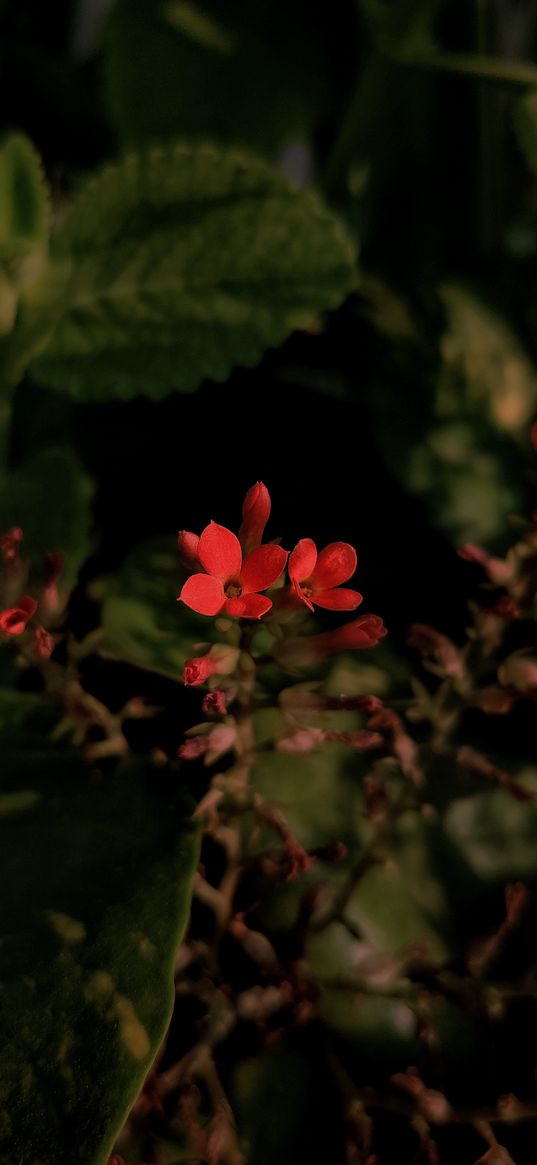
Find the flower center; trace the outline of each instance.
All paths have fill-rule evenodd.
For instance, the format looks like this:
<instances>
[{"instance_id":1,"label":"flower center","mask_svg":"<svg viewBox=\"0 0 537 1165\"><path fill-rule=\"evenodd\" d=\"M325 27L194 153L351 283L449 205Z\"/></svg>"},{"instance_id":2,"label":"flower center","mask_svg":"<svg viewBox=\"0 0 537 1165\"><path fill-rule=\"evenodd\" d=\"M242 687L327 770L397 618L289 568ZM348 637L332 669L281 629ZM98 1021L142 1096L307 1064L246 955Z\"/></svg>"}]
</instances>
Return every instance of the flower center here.
<instances>
[{"instance_id":1,"label":"flower center","mask_svg":"<svg viewBox=\"0 0 537 1165\"><path fill-rule=\"evenodd\" d=\"M226 585L225 592L226 598L231 599L239 598L242 594L242 587L238 581L232 581Z\"/></svg>"},{"instance_id":2,"label":"flower center","mask_svg":"<svg viewBox=\"0 0 537 1165\"><path fill-rule=\"evenodd\" d=\"M306 598L311 599L313 595L313 591L312 587L307 584L300 584L300 588L303 594Z\"/></svg>"}]
</instances>

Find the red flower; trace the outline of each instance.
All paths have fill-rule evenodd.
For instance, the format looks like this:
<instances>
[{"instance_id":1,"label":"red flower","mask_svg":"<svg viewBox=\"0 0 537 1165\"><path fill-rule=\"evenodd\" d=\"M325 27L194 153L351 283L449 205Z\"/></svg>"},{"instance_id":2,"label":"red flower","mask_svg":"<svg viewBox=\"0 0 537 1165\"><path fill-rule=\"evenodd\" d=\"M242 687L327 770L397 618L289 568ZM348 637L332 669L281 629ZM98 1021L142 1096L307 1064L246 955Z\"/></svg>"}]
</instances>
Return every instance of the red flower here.
<instances>
[{"instance_id":1,"label":"red flower","mask_svg":"<svg viewBox=\"0 0 537 1165\"><path fill-rule=\"evenodd\" d=\"M353 547L346 543L336 542L329 545L318 555L315 543L310 539L305 538L298 542L289 559L289 574L296 596L313 611L314 605L331 610L355 610L362 601L362 596L356 591L339 586L354 574L357 566L357 555Z\"/></svg>"},{"instance_id":2,"label":"red flower","mask_svg":"<svg viewBox=\"0 0 537 1165\"><path fill-rule=\"evenodd\" d=\"M249 489L245 497L242 510L243 522L240 528L239 537L243 550L246 554L261 545L263 535L271 510L271 502L269 493L264 483L258 482Z\"/></svg>"},{"instance_id":3,"label":"red flower","mask_svg":"<svg viewBox=\"0 0 537 1165\"><path fill-rule=\"evenodd\" d=\"M187 531L180 531L178 535L178 545L180 554L186 566L194 570L199 569L198 554L199 537L194 533Z\"/></svg>"},{"instance_id":4,"label":"red flower","mask_svg":"<svg viewBox=\"0 0 537 1165\"><path fill-rule=\"evenodd\" d=\"M270 599L257 593L270 587L281 575L287 559L287 552L277 545L260 546L250 552L244 561L239 540L232 532L212 521L201 534L197 549L197 556L200 565L206 573L197 573L191 576L184 585L179 597L187 606L201 614L212 616L222 612L235 617L259 618L268 612L273 605Z\"/></svg>"},{"instance_id":5,"label":"red flower","mask_svg":"<svg viewBox=\"0 0 537 1165\"><path fill-rule=\"evenodd\" d=\"M24 632L27 624L37 610L37 602L29 596L22 596L16 606L7 609L0 613L0 631L8 635L19 635Z\"/></svg>"}]
</instances>

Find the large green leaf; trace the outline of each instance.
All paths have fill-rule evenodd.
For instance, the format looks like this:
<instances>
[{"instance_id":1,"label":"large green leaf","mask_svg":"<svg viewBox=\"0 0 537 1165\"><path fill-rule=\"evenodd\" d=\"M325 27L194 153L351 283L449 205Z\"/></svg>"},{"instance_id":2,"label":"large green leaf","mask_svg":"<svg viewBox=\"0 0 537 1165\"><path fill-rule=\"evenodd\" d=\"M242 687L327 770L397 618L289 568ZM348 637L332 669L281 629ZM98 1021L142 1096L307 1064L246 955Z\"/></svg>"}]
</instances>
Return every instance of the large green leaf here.
<instances>
[{"instance_id":1,"label":"large green leaf","mask_svg":"<svg viewBox=\"0 0 537 1165\"><path fill-rule=\"evenodd\" d=\"M216 0L115 0L105 39L105 81L112 117L122 141L134 145L176 137L214 139L271 150L308 129L329 107L341 84L332 48L330 16L316 13L313 21L307 0L294 0L293 6L279 0L229 0L224 6Z\"/></svg>"},{"instance_id":2,"label":"large green leaf","mask_svg":"<svg viewBox=\"0 0 537 1165\"><path fill-rule=\"evenodd\" d=\"M92 486L77 455L69 449L57 447L42 451L24 463L0 482L0 532L17 525L23 529L25 541L24 550L37 570L41 567L42 559L47 552L60 550L64 556L64 569L62 583L69 586L75 581L78 570L89 551Z\"/></svg>"},{"instance_id":3,"label":"large green leaf","mask_svg":"<svg viewBox=\"0 0 537 1165\"><path fill-rule=\"evenodd\" d=\"M206 377L223 381L236 364L253 365L268 347L280 344L293 329L312 327L320 310L336 307L354 284L354 247L339 222L312 192L297 191L284 177L254 157L210 147L180 145L130 157L108 167L81 187L67 220L56 236L50 290L55 306L29 307L20 322L19 342L37 333L36 314L41 310L56 320L33 368L40 380L84 400L147 395L158 398L175 389L192 390Z\"/></svg>"},{"instance_id":4,"label":"large green leaf","mask_svg":"<svg viewBox=\"0 0 537 1165\"><path fill-rule=\"evenodd\" d=\"M174 775L132 763L105 777L89 770L76 755L19 738L4 739L0 791L0 847L3 890L0 908L0 1026L2 1050L0 1065L0 1165L101 1165L155 1055L172 1011L173 957L184 928L199 842L190 817L191 806Z\"/></svg>"}]
</instances>

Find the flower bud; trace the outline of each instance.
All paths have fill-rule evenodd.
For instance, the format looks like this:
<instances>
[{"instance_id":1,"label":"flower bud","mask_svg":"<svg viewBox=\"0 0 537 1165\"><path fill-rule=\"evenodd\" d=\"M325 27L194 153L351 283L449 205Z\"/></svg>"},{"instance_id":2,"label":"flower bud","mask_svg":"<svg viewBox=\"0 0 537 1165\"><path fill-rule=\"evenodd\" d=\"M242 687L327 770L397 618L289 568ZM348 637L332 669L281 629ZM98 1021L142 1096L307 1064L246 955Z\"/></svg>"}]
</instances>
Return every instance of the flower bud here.
<instances>
[{"instance_id":1,"label":"flower bud","mask_svg":"<svg viewBox=\"0 0 537 1165\"><path fill-rule=\"evenodd\" d=\"M466 561L480 565L487 575L491 582L498 586L503 586L511 580L512 576L512 568L506 561L489 555L488 552L473 544L467 543L462 546L458 551L459 557Z\"/></svg>"},{"instance_id":2,"label":"flower bud","mask_svg":"<svg viewBox=\"0 0 537 1165\"><path fill-rule=\"evenodd\" d=\"M340 652L363 648L372 648L388 633L381 618L375 615L364 615L335 630L310 637L295 637L279 641L273 650L273 655L279 663L293 667L311 666Z\"/></svg>"},{"instance_id":3,"label":"flower bud","mask_svg":"<svg viewBox=\"0 0 537 1165\"><path fill-rule=\"evenodd\" d=\"M217 688L205 694L202 703L202 710L207 715L223 716L227 713L226 694L222 689Z\"/></svg>"},{"instance_id":4,"label":"flower bud","mask_svg":"<svg viewBox=\"0 0 537 1165\"><path fill-rule=\"evenodd\" d=\"M183 677L185 686L196 686L204 683L212 674L223 675L228 675L235 671L240 654L239 649L222 644L215 644L205 656L191 658L185 662Z\"/></svg>"},{"instance_id":5,"label":"flower bud","mask_svg":"<svg viewBox=\"0 0 537 1165\"><path fill-rule=\"evenodd\" d=\"M245 554L256 548L261 544L263 535L271 510L271 502L269 493L264 483L258 482L248 490L244 500L242 511L243 520L239 533L239 538Z\"/></svg>"},{"instance_id":6,"label":"flower bud","mask_svg":"<svg viewBox=\"0 0 537 1165\"><path fill-rule=\"evenodd\" d=\"M537 656L530 650L522 649L509 655L498 670L498 676L502 685L514 688L518 691L530 694L537 693Z\"/></svg>"},{"instance_id":7,"label":"flower bud","mask_svg":"<svg viewBox=\"0 0 537 1165\"><path fill-rule=\"evenodd\" d=\"M178 546L181 557L185 565L191 570L199 569L198 556L197 558L198 551L199 537L194 533L187 531L180 531L178 534Z\"/></svg>"},{"instance_id":8,"label":"flower bud","mask_svg":"<svg viewBox=\"0 0 537 1165\"><path fill-rule=\"evenodd\" d=\"M45 630L42 626L38 626L35 631L34 643L37 655L42 659L48 659L54 649L54 640L51 634Z\"/></svg>"}]
</instances>

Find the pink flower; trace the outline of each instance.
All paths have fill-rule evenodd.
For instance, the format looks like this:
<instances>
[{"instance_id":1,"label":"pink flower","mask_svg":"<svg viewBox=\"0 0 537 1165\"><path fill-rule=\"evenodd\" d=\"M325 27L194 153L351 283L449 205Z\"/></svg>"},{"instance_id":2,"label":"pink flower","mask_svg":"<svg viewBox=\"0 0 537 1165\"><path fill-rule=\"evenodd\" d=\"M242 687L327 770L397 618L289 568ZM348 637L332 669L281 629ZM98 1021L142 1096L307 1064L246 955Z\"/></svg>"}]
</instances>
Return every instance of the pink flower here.
<instances>
[{"instance_id":1,"label":"pink flower","mask_svg":"<svg viewBox=\"0 0 537 1165\"><path fill-rule=\"evenodd\" d=\"M271 502L269 493L264 483L258 482L249 489L245 497L242 510L243 521L239 533L239 537L243 550L247 554L261 545L263 535L271 510Z\"/></svg>"},{"instance_id":2,"label":"pink flower","mask_svg":"<svg viewBox=\"0 0 537 1165\"><path fill-rule=\"evenodd\" d=\"M282 574L287 558L287 552L278 546L272 545L259 546L248 554L244 561L239 540L232 532L212 521L201 534L197 549L197 555L200 565L206 573L195 573L185 583L179 597L187 606L201 614L213 616L223 612L233 617L260 618L272 608L272 602L268 597L258 594L271 586Z\"/></svg>"},{"instance_id":3,"label":"pink flower","mask_svg":"<svg viewBox=\"0 0 537 1165\"><path fill-rule=\"evenodd\" d=\"M0 613L0 630L5 634L12 636L20 635L25 631L27 624L36 612L37 608L37 602L31 596L22 596L18 601L16 605L7 609Z\"/></svg>"},{"instance_id":4,"label":"pink flower","mask_svg":"<svg viewBox=\"0 0 537 1165\"><path fill-rule=\"evenodd\" d=\"M289 575L295 594L310 610L314 610L314 605L331 610L355 610L362 601L362 596L356 591L339 586L354 574L357 566L357 557L355 549L349 544L342 542L333 542L318 554L315 543L307 538L299 541L289 558Z\"/></svg>"}]
</instances>

